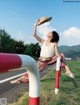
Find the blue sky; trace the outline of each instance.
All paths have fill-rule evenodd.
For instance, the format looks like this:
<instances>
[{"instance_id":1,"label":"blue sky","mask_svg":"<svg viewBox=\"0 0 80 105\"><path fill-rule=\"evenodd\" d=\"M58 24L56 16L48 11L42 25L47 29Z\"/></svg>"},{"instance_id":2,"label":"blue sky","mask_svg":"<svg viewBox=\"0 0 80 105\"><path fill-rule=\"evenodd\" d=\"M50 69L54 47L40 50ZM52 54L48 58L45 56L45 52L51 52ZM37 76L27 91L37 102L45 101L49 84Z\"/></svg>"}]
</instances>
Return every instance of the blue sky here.
<instances>
[{"instance_id":1,"label":"blue sky","mask_svg":"<svg viewBox=\"0 0 80 105\"><path fill-rule=\"evenodd\" d=\"M80 36L80 2L68 2L67 1L68 0L0 0L0 28L4 29L10 34L12 38L14 38L18 40L22 40L26 43L35 43L36 41L33 37L32 35L33 27L34 24L36 19L41 17L44 16L51 16L53 18L49 24L51 28L56 29L56 30L59 34L61 39L59 44L62 45L75 45L80 44L80 40L79 42ZM45 26L48 27L48 26L49 25ZM78 38L75 37L78 36ZM75 1L77 0L72 0ZM44 35L40 36L41 37ZM71 40L71 44L70 42Z\"/></svg>"}]
</instances>

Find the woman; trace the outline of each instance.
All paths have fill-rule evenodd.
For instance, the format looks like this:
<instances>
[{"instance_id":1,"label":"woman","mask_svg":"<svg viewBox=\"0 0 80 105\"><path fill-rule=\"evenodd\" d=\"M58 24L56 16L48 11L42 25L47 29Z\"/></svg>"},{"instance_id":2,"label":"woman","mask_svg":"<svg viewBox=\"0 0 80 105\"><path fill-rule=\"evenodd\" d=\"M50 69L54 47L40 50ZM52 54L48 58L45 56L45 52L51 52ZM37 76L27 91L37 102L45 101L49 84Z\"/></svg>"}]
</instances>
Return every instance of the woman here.
<instances>
[{"instance_id":1,"label":"woman","mask_svg":"<svg viewBox=\"0 0 80 105\"><path fill-rule=\"evenodd\" d=\"M57 32L55 31L51 31L53 32L48 33L47 37L48 37L47 41L46 41L38 36L36 33L36 29L39 21L39 18L36 22L36 23L34 27L33 35L38 41L42 43L42 46L40 56L39 61L47 61L45 60L50 61L46 64L50 64L56 61L58 56L59 57L61 58L61 62L62 68L63 66L66 70L66 75L73 77L73 75L70 70L67 64L64 54L60 54L59 55L58 50L57 46L58 47L59 36ZM38 62L39 66L40 70L41 69L40 64L41 66L41 62ZM55 57L54 55L55 52Z\"/></svg>"},{"instance_id":2,"label":"woman","mask_svg":"<svg viewBox=\"0 0 80 105\"><path fill-rule=\"evenodd\" d=\"M37 26L39 22L39 19L38 19L35 24L34 28L33 35L42 45L40 55L38 62L38 66L40 71L48 64L48 65L56 62L58 56L59 57L61 58L61 69L65 69L64 68L66 69L66 74L65 72L66 75L72 77L70 78L74 78L74 77L69 68L66 61L64 54L60 54L59 55L58 50L57 46L58 47L59 36L57 32L55 31L51 31L53 32L48 33L47 37L48 37L47 41L46 41L38 36L36 33ZM13 83L15 83L19 81L24 81L23 82L25 81L21 80L21 78L18 79L13 81ZM26 76L23 77L27 80L29 78ZM55 57L54 55L55 52Z\"/></svg>"}]
</instances>

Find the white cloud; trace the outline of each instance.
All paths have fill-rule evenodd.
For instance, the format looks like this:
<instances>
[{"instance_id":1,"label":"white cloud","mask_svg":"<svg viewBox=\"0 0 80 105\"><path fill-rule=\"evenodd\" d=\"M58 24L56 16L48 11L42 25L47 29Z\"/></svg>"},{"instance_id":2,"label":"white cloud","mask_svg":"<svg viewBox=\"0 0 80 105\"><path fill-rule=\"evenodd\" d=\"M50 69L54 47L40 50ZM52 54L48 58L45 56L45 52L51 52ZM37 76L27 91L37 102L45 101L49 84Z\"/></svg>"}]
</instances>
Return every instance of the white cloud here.
<instances>
[{"instance_id":1,"label":"white cloud","mask_svg":"<svg viewBox=\"0 0 80 105\"><path fill-rule=\"evenodd\" d=\"M79 45L80 43L80 28L76 27L72 27L68 28L69 29L62 31L64 32L59 33L58 31L60 38L59 45L69 45L67 46ZM47 38L47 34L52 31L55 30L57 30L51 26L50 28L50 22L48 22L44 24L37 27L37 29L40 34L39 36L46 40ZM14 34L14 38L17 40L21 40L24 41L25 45L27 43L37 43L38 42L31 34L30 36L22 32L19 33L15 35Z\"/></svg>"},{"instance_id":2,"label":"white cloud","mask_svg":"<svg viewBox=\"0 0 80 105\"><path fill-rule=\"evenodd\" d=\"M70 45L68 46L76 45L80 44L80 29L76 27L70 27L70 28L61 33L60 34L60 43L58 44L63 45Z\"/></svg>"},{"instance_id":3,"label":"white cloud","mask_svg":"<svg viewBox=\"0 0 80 105\"><path fill-rule=\"evenodd\" d=\"M57 29L53 29L55 28L49 26L50 24L50 22L48 22L43 24L39 26L38 25L38 29L37 27L39 33L40 33L41 36L42 34L42 38L46 40L47 38L47 34L52 31Z\"/></svg>"},{"instance_id":4,"label":"white cloud","mask_svg":"<svg viewBox=\"0 0 80 105\"><path fill-rule=\"evenodd\" d=\"M59 45L68 45L69 46L76 45L80 44L80 29L76 27L70 27L70 28L64 31L65 32L58 33L60 34L60 38ZM48 22L44 24L39 26L38 28L38 32L41 34L43 39L47 39L47 34L52 31L57 29L54 28L49 26L50 24L50 22Z\"/></svg>"},{"instance_id":5,"label":"white cloud","mask_svg":"<svg viewBox=\"0 0 80 105\"><path fill-rule=\"evenodd\" d=\"M25 34L20 33L16 35L16 39L19 41L22 40L20 41L25 41Z\"/></svg>"},{"instance_id":6,"label":"white cloud","mask_svg":"<svg viewBox=\"0 0 80 105\"><path fill-rule=\"evenodd\" d=\"M42 38L46 40L47 38L47 34L52 31L55 30L55 29L49 26L50 24L50 22L48 22L46 23L41 25L37 27L38 33L38 35ZM17 35L14 35L14 38L19 41L21 40L22 41L26 44L29 43L37 43L38 41L32 36L34 35L30 35L30 36L22 32L18 32L20 33L17 33ZM12 34L11 33L11 35L12 35Z\"/></svg>"},{"instance_id":7,"label":"white cloud","mask_svg":"<svg viewBox=\"0 0 80 105\"><path fill-rule=\"evenodd\" d=\"M36 43L37 41L33 38L35 37L31 36L30 37L27 35L23 33L18 33L20 34L16 34L18 35L14 38L19 41L23 41L25 44L32 43Z\"/></svg>"}]
</instances>

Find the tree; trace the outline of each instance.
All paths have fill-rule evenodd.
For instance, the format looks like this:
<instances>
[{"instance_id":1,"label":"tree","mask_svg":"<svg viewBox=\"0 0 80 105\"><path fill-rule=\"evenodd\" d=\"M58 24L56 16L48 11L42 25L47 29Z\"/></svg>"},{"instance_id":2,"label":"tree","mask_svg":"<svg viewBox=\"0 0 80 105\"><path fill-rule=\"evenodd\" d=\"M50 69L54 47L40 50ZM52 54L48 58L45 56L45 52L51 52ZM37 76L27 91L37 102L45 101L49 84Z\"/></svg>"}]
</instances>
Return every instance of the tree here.
<instances>
[{"instance_id":1,"label":"tree","mask_svg":"<svg viewBox=\"0 0 80 105\"><path fill-rule=\"evenodd\" d=\"M34 43L24 45L24 42L22 41L18 41L12 38L11 37L4 29L2 30L0 30L0 52L9 53L13 53L22 54L26 54L31 56L35 58L39 57L40 55L40 48L39 43L32 44Z\"/></svg>"},{"instance_id":2,"label":"tree","mask_svg":"<svg viewBox=\"0 0 80 105\"><path fill-rule=\"evenodd\" d=\"M3 30L0 30L0 50L1 52L5 52L12 53L13 52L14 54L15 50L14 51L15 48L15 40L11 38L11 36L6 32L5 32L4 28Z\"/></svg>"},{"instance_id":3,"label":"tree","mask_svg":"<svg viewBox=\"0 0 80 105\"><path fill-rule=\"evenodd\" d=\"M16 43L15 47L16 53L20 54L24 54L25 50L25 46L23 41L16 41Z\"/></svg>"},{"instance_id":4,"label":"tree","mask_svg":"<svg viewBox=\"0 0 80 105\"><path fill-rule=\"evenodd\" d=\"M30 43L32 44L28 44L24 45L26 46L25 50L25 54L29 55L33 57L39 57L40 55L40 48L39 43L34 43L36 44Z\"/></svg>"}]
</instances>

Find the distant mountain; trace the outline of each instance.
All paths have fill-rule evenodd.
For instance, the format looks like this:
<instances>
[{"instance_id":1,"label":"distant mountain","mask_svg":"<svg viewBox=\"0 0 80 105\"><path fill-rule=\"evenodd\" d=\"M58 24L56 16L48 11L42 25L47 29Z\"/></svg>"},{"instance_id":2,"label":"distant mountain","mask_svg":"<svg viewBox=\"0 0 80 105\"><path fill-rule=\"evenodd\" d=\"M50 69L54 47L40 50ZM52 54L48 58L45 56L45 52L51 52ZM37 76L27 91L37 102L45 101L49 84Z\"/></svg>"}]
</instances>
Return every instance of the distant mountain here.
<instances>
[{"instance_id":1,"label":"distant mountain","mask_svg":"<svg viewBox=\"0 0 80 105\"><path fill-rule=\"evenodd\" d=\"M58 49L60 53L64 53L66 57L74 58L79 57L80 59L80 45L72 46L66 46L62 45L64 46L59 46Z\"/></svg>"}]
</instances>

